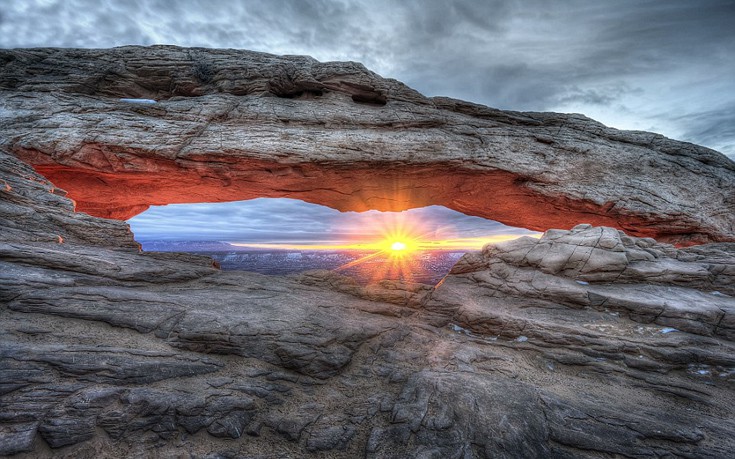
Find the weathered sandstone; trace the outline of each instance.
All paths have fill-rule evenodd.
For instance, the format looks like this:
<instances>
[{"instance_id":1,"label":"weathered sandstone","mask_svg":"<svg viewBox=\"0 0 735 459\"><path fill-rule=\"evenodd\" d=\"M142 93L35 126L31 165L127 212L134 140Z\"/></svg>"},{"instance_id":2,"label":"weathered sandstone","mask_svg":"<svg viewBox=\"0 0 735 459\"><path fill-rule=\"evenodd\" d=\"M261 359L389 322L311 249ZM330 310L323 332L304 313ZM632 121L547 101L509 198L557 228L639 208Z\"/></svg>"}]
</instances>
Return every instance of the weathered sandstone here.
<instances>
[{"instance_id":1,"label":"weathered sandstone","mask_svg":"<svg viewBox=\"0 0 735 459\"><path fill-rule=\"evenodd\" d=\"M154 204L238 200L259 197L292 197L345 210L396 210L435 204L533 230L570 228L579 223L616 227L636 236L647 236L682 245L735 240L735 164L718 152L651 133L618 131L580 115L502 111L443 97L428 98L394 80L384 79L356 63L320 62L302 56L277 56L246 51L194 49L160 46L89 50L59 49L0 50L0 146L26 161L56 185L68 191L80 211L102 217L126 219ZM151 98L155 105L124 102L121 98Z\"/></svg>"},{"instance_id":2,"label":"weathered sandstone","mask_svg":"<svg viewBox=\"0 0 735 459\"><path fill-rule=\"evenodd\" d=\"M579 115L505 112L445 98L426 98L395 81L382 78L353 63L320 63L305 57L280 57L243 51L129 47L112 50L17 50L0 52L0 456L97 458L142 457L240 458L327 457L405 458L664 457L723 458L735 456L735 269L733 164L716 152L647 133L615 131ZM330 271L313 271L286 277L219 271L209 258L186 254L141 252L126 223L97 217L127 218L152 204L240 199L286 195L349 210L394 209L434 203L528 228L548 230L540 240L522 238L465 255L437 287L388 280L365 286ZM632 235L654 236L677 245L722 241L686 248ZM158 99L148 106L119 101L130 97Z\"/></svg>"},{"instance_id":3,"label":"weathered sandstone","mask_svg":"<svg viewBox=\"0 0 735 459\"><path fill-rule=\"evenodd\" d=\"M437 288L392 282L361 286L335 273L316 271L286 278L216 270L209 259L183 254L140 253L123 223L76 214L65 194L13 156L0 152L0 173L7 184L0 197L0 456L88 458L158 456L222 457L457 457L730 457L735 449L735 387L734 300L735 244L723 243L684 249L626 235L612 228L580 226L570 231L548 231L541 240L520 239L466 255Z\"/></svg>"}]
</instances>

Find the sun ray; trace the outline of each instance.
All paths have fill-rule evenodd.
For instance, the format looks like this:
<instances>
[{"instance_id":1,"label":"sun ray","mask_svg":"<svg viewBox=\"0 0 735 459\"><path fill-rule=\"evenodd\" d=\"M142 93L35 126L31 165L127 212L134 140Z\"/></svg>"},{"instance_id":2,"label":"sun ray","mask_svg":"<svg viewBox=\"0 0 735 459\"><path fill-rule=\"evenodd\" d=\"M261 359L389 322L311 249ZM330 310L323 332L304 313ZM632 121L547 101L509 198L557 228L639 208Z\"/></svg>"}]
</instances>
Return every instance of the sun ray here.
<instances>
[{"instance_id":1,"label":"sun ray","mask_svg":"<svg viewBox=\"0 0 735 459\"><path fill-rule=\"evenodd\" d=\"M425 239L417 238L413 243L415 250L438 250L461 251L472 251L481 250L485 245L498 243L524 237L540 238L541 233L533 233L529 234L506 234L478 237L473 237L450 239ZM377 241L358 243L353 243L339 241L327 244L285 243L255 243L233 242L229 244L239 247L259 249L286 250L364 251L374 250L379 251L385 250L385 242ZM391 244L396 241L392 239Z\"/></svg>"},{"instance_id":2,"label":"sun ray","mask_svg":"<svg viewBox=\"0 0 735 459\"><path fill-rule=\"evenodd\" d=\"M407 213L381 213L375 215L375 219L370 223L359 228L353 240L314 244L276 244L262 243L254 244L236 243L232 245L262 249L309 250L318 250L348 252L355 254L357 258L336 268L335 271L351 275L369 283L377 282L388 279L410 282L421 275L421 260L425 252L445 251L450 252L481 250L487 244L500 242L517 238L519 234L505 234L480 237L469 237L447 238L445 236L455 234L451 228L443 227L443 234L438 234L436 230L428 230L422 222L411 218ZM530 234L531 237L540 237L540 234Z\"/></svg>"},{"instance_id":3,"label":"sun ray","mask_svg":"<svg viewBox=\"0 0 735 459\"><path fill-rule=\"evenodd\" d=\"M354 266L358 265L379 256L384 252L380 252L376 252L362 257L347 263L335 269L335 271L340 271L348 269Z\"/></svg>"}]
</instances>

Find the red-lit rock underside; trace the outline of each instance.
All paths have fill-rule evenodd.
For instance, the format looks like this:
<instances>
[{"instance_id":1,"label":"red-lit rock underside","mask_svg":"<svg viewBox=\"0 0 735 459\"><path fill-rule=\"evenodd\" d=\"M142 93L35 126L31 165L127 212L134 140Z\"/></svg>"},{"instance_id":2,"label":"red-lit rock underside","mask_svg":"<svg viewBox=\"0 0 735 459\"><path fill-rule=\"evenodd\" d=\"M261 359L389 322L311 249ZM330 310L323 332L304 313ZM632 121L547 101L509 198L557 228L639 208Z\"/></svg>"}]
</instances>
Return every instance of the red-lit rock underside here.
<instances>
[{"instance_id":1,"label":"red-lit rock underside","mask_svg":"<svg viewBox=\"0 0 735 459\"><path fill-rule=\"evenodd\" d=\"M216 202L268 197L296 198L342 210L398 210L435 204L512 225L538 230L572 227L579 223L617 227L633 235L653 237L680 245L735 240L735 164L715 151L650 133L613 130L580 115L507 112L446 98L427 98L394 80L384 79L356 63L320 63L306 57L282 57L234 50L189 50L172 47L129 47L110 50L0 50L0 61L5 63L0 76L0 145L29 163L77 202L77 210L101 217L127 219L156 204ZM153 105L129 104L118 99L134 97L159 100Z\"/></svg>"},{"instance_id":2,"label":"red-lit rock underside","mask_svg":"<svg viewBox=\"0 0 735 459\"><path fill-rule=\"evenodd\" d=\"M200 202L223 202L264 197L287 197L332 207L342 211L364 211L372 209L392 211L431 205L441 205L469 214L500 221L510 225L543 231L549 228L567 228L579 222L618 227L632 234L677 240L682 236L688 237L699 230L697 225L680 221L670 222L666 229L667 233L662 233L655 220L638 215L627 215L611 203L601 206L592 202L561 197L554 198L535 192L516 176L506 171L492 171L486 172L455 170L449 175L452 165L372 167L368 164L354 164L351 168L335 169L314 164L288 166L246 159L219 170L204 169L194 164L184 165L169 161L160 161L150 172L113 173L53 165L38 165L35 169L57 186L68 191L76 202L76 210L96 216L124 220L143 212L151 205ZM687 241L694 243L707 240L705 236L698 236ZM209 158L219 163L222 158Z\"/></svg>"}]
</instances>

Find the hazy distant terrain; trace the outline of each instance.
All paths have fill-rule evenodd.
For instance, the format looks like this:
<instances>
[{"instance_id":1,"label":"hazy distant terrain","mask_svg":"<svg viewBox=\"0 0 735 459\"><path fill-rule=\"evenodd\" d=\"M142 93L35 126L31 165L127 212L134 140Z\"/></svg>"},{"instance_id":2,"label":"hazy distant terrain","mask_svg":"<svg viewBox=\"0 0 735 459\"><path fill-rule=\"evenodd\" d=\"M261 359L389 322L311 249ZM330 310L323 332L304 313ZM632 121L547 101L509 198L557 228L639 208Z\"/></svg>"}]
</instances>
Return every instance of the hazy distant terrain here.
<instances>
[{"instance_id":1,"label":"hazy distant terrain","mask_svg":"<svg viewBox=\"0 0 735 459\"><path fill-rule=\"evenodd\" d=\"M294 250L263 250L234 246L225 242L211 241L148 241L142 243L144 251L187 252L209 256L218 262L223 270L240 270L272 275L292 274L315 269L337 270L341 273L355 278L361 283L386 279L398 279L429 284L435 284L445 276L456 262L465 252L447 251L428 251L416 252L399 261L387 255L374 256L373 252L354 251ZM360 258L365 261L355 263Z\"/></svg>"}]
</instances>

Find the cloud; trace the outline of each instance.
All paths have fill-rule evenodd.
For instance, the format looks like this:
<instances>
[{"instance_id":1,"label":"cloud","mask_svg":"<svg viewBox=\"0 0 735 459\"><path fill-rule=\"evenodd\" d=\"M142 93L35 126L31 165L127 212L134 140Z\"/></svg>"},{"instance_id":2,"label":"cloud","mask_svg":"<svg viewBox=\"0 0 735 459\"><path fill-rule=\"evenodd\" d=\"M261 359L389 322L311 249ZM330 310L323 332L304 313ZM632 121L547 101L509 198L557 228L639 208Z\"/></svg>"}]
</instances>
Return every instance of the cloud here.
<instances>
[{"instance_id":1,"label":"cloud","mask_svg":"<svg viewBox=\"0 0 735 459\"><path fill-rule=\"evenodd\" d=\"M255 243L362 242L382 237L398 228L402 228L407 234L428 239L452 239L488 236L503 234L529 234L526 230L508 227L496 222L466 215L440 206L433 206L401 212L342 212L329 208L292 199L278 198L262 198L246 201L212 204L199 204L156 206L128 221L138 241L165 240L191 240L210 241L215 240L244 243Z\"/></svg>"},{"instance_id":2,"label":"cloud","mask_svg":"<svg viewBox=\"0 0 735 459\"><path fill-rule=\"evenodd\" d=\"M31 0L6 4L0 17L0 47L60 46L65 47L108 47L132 44L157 44L250 49L278 54L308 54L320 60L355 60L384 75L398 79L428 95L446 95L505 109L542 111L547 110L585 113L611 126L627 129L657 128L662 134L732 151L733 138L713 145L705 127L700 135L658 115L672 112L673 102L688 94L690 102L680 114L695 116L713 109L712 102L735 102L735 26L735 2L728 0L622 0L614 2L515 0L410 0L399 2L387 0L277 0L259 1L195 0L167 1Z\"/></svg>"},{"instance_id":3,"label":"cloud","mask_svg":"<svg viewBox=\"0 0 735 459\"><path fill-rule=\"evenodd\" d=\"M724 106L702 112L698 112L672 117L671 122L678 124L682 133L682 139L688 141L696 143L700 142L709 145L734 159L735 160L735 125L735 101Z\"/></svg>"}]
</instances>

